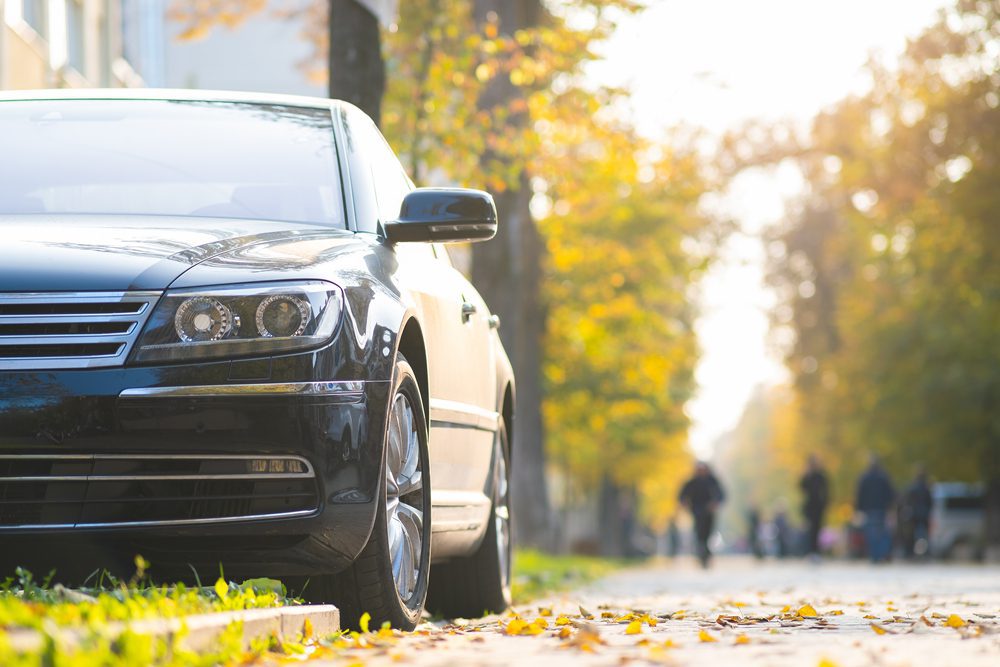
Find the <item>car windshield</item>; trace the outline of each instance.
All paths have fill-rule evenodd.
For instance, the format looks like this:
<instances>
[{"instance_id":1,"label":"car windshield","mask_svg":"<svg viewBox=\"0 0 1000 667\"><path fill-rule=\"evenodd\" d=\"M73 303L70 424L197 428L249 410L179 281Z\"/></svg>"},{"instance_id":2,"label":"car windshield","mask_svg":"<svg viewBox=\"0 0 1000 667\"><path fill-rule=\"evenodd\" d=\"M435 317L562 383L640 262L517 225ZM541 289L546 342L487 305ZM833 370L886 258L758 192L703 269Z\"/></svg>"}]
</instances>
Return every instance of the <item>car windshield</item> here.
<instances>
[{"instance_id":1,"label":"car windshield","mask_svg":"<svg viewBox=\"0 0 1000 667\"><path fill-rule=\"evenodd\" d=\"M288 221L345 227L330 109L250 103L148 100L58 100L0 102L0 214L40 214L172 215Z\"/></svg>"}]
</instances>

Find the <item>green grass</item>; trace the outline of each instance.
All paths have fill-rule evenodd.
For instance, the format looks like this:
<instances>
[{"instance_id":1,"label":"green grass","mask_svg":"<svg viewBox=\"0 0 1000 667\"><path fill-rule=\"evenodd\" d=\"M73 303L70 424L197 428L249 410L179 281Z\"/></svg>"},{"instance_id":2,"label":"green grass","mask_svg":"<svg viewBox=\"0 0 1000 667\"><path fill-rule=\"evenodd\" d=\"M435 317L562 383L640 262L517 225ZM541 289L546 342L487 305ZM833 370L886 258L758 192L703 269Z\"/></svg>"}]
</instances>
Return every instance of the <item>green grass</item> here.
<instances>
[{"instance_id":1,"label":"green grass","mask_svg":"<svg viewBox=\"0 0 1000 667\"><path fill-rule=\"evenodd\" d=\"M545 595L580 586L600 578L628 565L627 560L575 555L553 555L534 550L523 549L515 551L512 587L512 593L515 604L522 604Z\"/></svg>"},{"instance_id":2,"label":"green grass","mask_svg":"<svg viewBox=\"0 0 1000 667\"><path fill-rule=\"evenodd\" d=\"M170 641L142 636L126 631L115 637L107 632L110 624L152 618L175 618L204 613L278 607L299 603L288 596L281 582L264 579L252 580L239 584L219 579L213 587L158 586L148 583L143 575L148 563L137 557L137 576L127 583L104 575L91 587L71 590L36 581L31 573L19 568L15 576L0 583L0 665L23 667L127 667L143 665L169 665L173 667L197 667L234 662L245 657L241 629L237 623L227 629L210 655L197 655L183 649L176 636ZM43 637L43 650L26 653L15 650L9 638L11 633L33 631ZM67 630L79 638L79 644L65 641ZM270 648L263 646L251 653L259 654Z\"/></svg>"}]
</instances>

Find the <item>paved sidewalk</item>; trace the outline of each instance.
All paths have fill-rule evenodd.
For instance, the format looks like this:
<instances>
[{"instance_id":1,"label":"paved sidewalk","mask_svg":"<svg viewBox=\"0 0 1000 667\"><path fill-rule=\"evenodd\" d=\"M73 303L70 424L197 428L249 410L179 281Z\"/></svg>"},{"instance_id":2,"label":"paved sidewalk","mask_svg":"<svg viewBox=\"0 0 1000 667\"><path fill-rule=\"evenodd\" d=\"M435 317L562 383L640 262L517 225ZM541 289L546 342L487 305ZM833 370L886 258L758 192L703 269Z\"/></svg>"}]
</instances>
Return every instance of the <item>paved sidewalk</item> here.
<instances>
[{"instance_id":1,"label":"paved sidewalk","mask_svg":"<svg viewBox=\"0 0 1000 667\"><path fill-rule=\"evenodd\" d=\"M523 622L511 626L511 617L482 619L457 626L425 625L417 633L346 653L335 659L313 660L310 665L366 664L461 665L596 665L645 664L829 667L929 665L936 667L1000 667L1000 566L905 564L875 566L859 563L829 562L817 565L796 561L755 563L745 559L722 559L707 573L685 562L654 565L617 574L589 588L516 610ZM505 634L504 628L526 633L515 637ZM594 616L589 622L580 617L582 610Z\"/></svg>"}]
</instances>

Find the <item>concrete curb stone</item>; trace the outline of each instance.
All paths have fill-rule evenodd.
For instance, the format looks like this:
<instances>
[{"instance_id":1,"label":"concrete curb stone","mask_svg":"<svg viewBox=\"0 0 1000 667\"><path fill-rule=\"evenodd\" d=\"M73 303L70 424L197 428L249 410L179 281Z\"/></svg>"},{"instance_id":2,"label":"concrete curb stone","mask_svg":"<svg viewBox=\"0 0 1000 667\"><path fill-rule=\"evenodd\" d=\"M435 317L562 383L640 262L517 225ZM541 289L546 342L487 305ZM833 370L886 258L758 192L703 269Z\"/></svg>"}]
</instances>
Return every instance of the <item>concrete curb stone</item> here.
<instances>
[{"instance_id":1,"label":"concrete curb stone","mask_svg":"<svg viewBox=\"0 0 1000 667\"><path fill-rule=\"evenodd\" d=\"M284 638L295 639L302 636L306 621L310 622L313 634L320 637L340 631L340 611L333 605L304 605L274 608L200 614L168 619L147 619L126 623L112 623L106 627L105 637L117 637L127 629L135 633L169 641L175 634L186 628L181 644L186 649L197 652L204 652L212 647L218 638L232 623L243 622L243 648L248 648L252 641L274 635ZM33 630L16 629L7 633L7 639L14 650L25 653L36 652L44 647L47 635ZM62 646L78 646L84 642L86 635L75 629L61 629L48 633Z\"/></svg>"}]
</instances>

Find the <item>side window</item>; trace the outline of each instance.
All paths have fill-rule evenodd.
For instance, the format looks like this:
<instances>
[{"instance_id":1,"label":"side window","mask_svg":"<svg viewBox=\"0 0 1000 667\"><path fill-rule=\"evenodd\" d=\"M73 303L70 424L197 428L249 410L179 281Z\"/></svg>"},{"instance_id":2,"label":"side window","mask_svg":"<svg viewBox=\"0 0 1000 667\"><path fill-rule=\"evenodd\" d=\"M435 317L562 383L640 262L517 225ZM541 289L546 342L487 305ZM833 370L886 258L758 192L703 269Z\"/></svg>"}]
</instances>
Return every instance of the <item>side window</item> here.
<instances>
[{"instance_id":1,"label":"side window","mask_svg":"<svg viewBox=\"0 0 1000 667\"><path fill-rule=\"evenodd\" d=\"M366 115L354 110L348 110L347 119L348 149L351 153L351 168L352 188L356 191L355 198L359 231L377 232L377 223L398 218L403 198L413 188L395 155L372 121ZM358 199L373 190L375 195L374 207L369 202L363 207L358 207Z\"/></svg>"}]
</instances>

